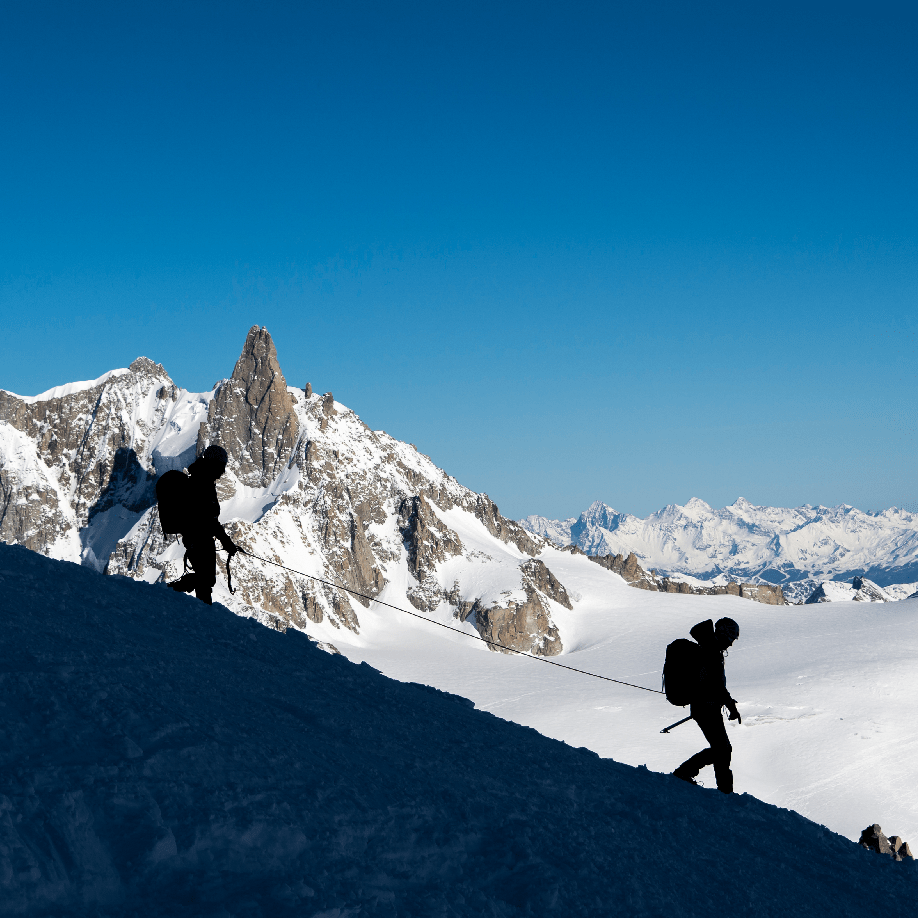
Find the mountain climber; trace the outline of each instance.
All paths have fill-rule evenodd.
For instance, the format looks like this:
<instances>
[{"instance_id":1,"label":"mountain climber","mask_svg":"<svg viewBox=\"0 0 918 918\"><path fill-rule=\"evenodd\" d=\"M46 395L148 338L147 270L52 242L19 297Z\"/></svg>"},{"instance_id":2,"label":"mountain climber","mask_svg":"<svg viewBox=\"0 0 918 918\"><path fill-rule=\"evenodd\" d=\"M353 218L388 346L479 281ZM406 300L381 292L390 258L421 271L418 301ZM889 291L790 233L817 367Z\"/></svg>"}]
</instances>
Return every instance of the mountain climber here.
<instances>
[{"instance_id":1,"label":"mountain climber","mask_svg":"<svg viewBox=\"0 0 918 918\"><path fill-rule=\"evenodd\" d=\"M185 510L185 517L189 522L182 528L182 540L186 550L186 561L192 569L170 585L174 590L181 592L195 592L196 597L208 605L212 604L212 590L216 581L216 550L213 539L217 538L228 555L227 563L238 550L219 522L220 508L216 490L216 481L224 474L228 459L226 451L220 445L209 445L197 460L188 467L190 482L188 493L189 506Z\"/></svg>"},{"instance_id":2,"label":"mountain climber","mask_svg":"<svg viewBox=\"0 0 918 918\"><path fill-rule=\"evenodd\" d=\"M724 664L724 653L739 636L739 625L731 618L721 618L715 625L710 619L695 625L689 632L700 647L700 669L690 708L691 716L699 726L709 746L682 763L672 774L692 784L703 766L713 765L718 790L728 794L733 792L733 774L731 768L732 747L727 735L722 714L722 707L728 708L730 720L742 721L734 700L727 691Z\"/></svg>"}]
</instances>

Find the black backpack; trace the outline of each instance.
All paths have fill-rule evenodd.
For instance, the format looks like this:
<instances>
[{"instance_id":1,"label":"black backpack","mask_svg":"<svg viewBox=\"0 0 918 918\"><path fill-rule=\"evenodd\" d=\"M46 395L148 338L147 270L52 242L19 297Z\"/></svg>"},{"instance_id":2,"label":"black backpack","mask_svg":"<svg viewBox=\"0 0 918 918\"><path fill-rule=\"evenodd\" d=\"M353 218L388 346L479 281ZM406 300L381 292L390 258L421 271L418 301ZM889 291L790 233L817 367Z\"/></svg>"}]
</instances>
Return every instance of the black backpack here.
<instances>
[{"instance_id":1,"label":"black backpack","mask_svg":"<svg viewBox=\"0 0 918 918\"><path fill-rule=\"evenodd\" d=\"M189 530L189 517L191 502L191 480L187 474L177 470L166 471L156 482L156 491L161 527L164 534L182 534Z\"/></svg>"},{"instance_id":2,"label":"black backpack","mask_svg":"<svg viewBox=\"0 0 918 918\"><path fill-rule=\"evenodd\" d=\"M677 706L684 706L690 704L697 693L700 683L701 668L700 645L688 639L680 638L667 645L663 673L663 690L669 702Z\"/></svg>"}]
</instances>

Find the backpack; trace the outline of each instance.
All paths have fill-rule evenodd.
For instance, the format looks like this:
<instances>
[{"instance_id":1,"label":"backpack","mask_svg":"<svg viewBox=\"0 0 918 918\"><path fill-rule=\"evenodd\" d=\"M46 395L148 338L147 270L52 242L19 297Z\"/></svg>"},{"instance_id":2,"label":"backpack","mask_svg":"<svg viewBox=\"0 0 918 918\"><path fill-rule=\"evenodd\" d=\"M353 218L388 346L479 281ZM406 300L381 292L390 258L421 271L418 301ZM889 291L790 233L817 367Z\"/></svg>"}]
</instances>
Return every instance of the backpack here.
<instances>
[{"instance_id":1,"label":"backpack","mask_svg":"<svg viewBox=\"0 0 918 918\"><path fill-rule=\"evenodd\" d=\"M669 702L677 706L689 705L699 690L701 672L700 645L688 639L680 638L667 645L663 673L663 690Z\"/></svg>"},{"instance_id":2,"label":"backpack","mask_svg":"<svg viewBox=\"0 0 918 918\"><path fill-rule=\"evenodd\" d=\"M181 471L171 470L166 472L157 480L156 491L161 527L164 534L181 534L189 529L189 512L191 504L191 478Z\"/></svg>"}]
</instances>

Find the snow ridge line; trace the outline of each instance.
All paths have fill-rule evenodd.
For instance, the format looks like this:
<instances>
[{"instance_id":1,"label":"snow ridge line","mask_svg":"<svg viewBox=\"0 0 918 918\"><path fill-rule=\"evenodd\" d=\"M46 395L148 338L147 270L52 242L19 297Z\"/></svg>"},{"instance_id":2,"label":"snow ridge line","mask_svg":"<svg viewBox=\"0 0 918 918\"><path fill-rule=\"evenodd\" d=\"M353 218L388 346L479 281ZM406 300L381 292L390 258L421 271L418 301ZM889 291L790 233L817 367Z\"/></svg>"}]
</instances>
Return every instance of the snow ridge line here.
<instances>
[{"instance_id":1,"label":"snow ridge line","mask_svg":"<svg viewBox=\"0 0 918 918\"><path fill-rule=\"evenodd\" d=\"M492 646L501 648L513 653L527 657L533 660L562 668L579 674L661 695L663 691L642 686L582 670L541 657L537 657L523 651L484 638L480 636L475 636L424 616L395 606L373 597L323 579L285 566L275 561L257 556L237 546L237 551L254 559L277 566L287 571L352 594L430 623L475 640L480 640Z\"/></svg>"}]
</instances>

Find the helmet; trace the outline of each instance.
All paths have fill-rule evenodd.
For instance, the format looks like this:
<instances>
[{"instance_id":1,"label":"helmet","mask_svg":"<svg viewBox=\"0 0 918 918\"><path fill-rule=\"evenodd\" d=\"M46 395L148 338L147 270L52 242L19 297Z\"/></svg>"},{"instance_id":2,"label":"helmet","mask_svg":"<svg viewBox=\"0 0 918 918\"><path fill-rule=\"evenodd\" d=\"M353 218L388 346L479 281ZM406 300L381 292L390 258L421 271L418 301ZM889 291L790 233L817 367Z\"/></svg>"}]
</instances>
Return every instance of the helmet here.
<instances>
[{"instance_id":1,"label":"helmet","mask_svg":"<svg viewBox=\"0 0 918 918\"><path fill-rule=\"evenodd\" d=\"M228 462L228 455L225 449L217 444L214 444L207 447L200 458L207 462L219 465L226 466Z\"/></svg>"},{"instance_id":2,"label":"helmet","mask_svg":"<svg viewBox=\"0 0 918 918\"><path fill-rule=\"evenodd\" d=\"M739 637L740 630L738 625L732 618L720 618L715 625L715 632L718 637L722 637L730 641L731 643Z\"/></svg>"}]
</instances>

